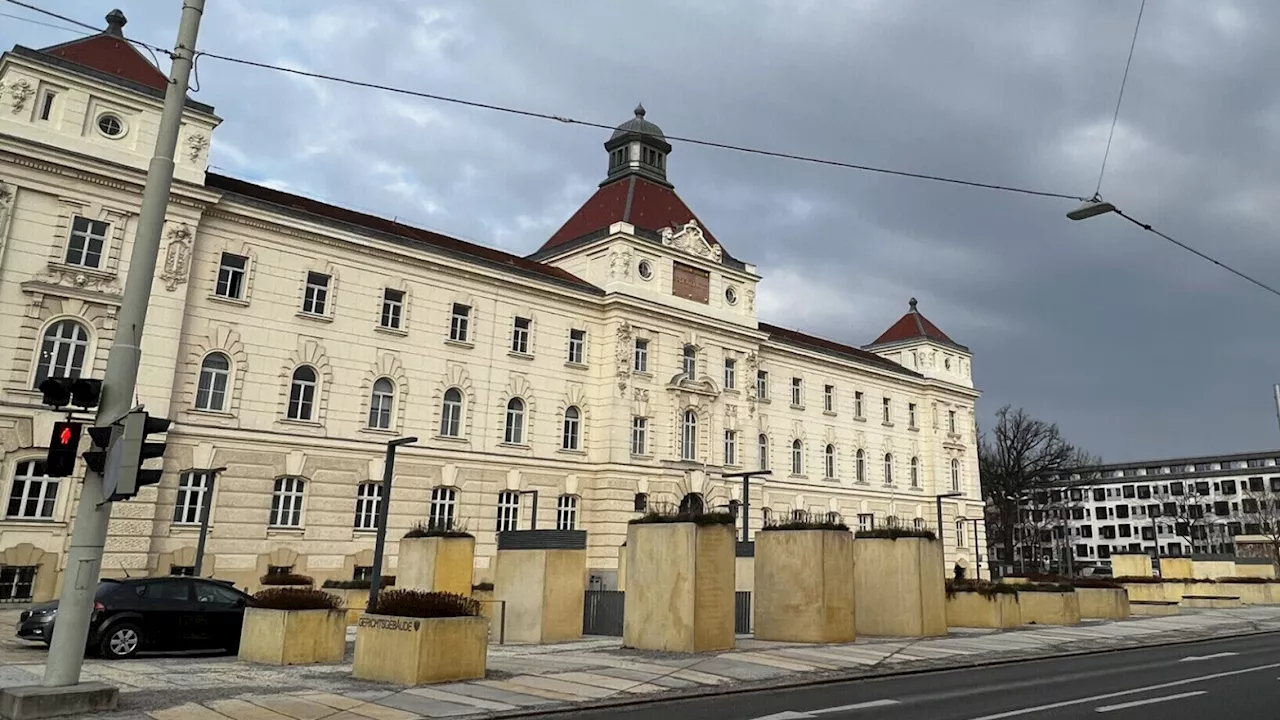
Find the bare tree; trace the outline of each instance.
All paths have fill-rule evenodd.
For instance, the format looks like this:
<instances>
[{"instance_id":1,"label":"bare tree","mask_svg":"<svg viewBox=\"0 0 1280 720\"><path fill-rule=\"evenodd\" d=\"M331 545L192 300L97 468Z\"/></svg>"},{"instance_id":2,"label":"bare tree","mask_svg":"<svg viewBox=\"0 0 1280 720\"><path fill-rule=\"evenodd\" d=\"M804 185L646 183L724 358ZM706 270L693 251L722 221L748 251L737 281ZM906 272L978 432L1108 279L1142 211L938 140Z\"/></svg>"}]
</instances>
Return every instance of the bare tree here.
<instances>
[{"instance_id":1,"label":"bare tree","mask_svg":"<svg viewBox=\"0 0 1280 720\"><path fill-rule=\"evenodd\" d=\"M1031 417L1021 408L1015 410L1006 405L998 411L994 428L980 436L978 449L982 489L988 508L988 532L993 542L1002 545L1006 564L1014 557L1015 533L1023 514L1034 516L1034 512L1024 513L1028 503L1035 505L1034 492L1042 490L1046 492L1058 476L1097 464L1096 460L1063 439L1057 425ZM1038 544L1041 537L1038 533L1035 537Z\"/></svg>"},{"instance_id":2,"label":"bare tree","mask_svg":"<svg viewBox=\"0 0 1280 720\"><path fill-rule=\"evenodd\" d=\"M1198 545L1203 546L1208 544L1208 533L1216 518L1213 513L1205 508L1206 503L1212 507L1212 499L1210 495L1199 491L1194 482L1187 482L1181 493L1172 492L1159 494L1155 497L1160 503L1161 508L1159 517L1172 522L1174 534L1186 541L1191 555L1195 553Z\"/></svg>"},{"instance_id":3,"label":"bare tree","mask_svg":"<svg viewBox=\"0 0 1280 720\"><path fill-rule=\"evenodd\" d=\"M1241 504L1240 518L1244 525L1243 530L1245 535L1263 536L1269 546L1272 562L1280 563L1280 495L1265 489L1246 488Z\"/></svg>"}]
</instances>

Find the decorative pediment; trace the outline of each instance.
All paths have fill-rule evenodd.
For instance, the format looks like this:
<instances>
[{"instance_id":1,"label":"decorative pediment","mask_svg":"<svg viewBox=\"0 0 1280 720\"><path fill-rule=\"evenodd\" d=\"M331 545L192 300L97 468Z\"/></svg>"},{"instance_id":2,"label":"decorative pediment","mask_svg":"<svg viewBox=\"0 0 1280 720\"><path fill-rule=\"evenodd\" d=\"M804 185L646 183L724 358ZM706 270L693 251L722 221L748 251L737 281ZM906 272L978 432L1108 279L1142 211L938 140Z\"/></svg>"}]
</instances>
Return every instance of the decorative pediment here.
<instances>
[{"instance_id":1,"label":"decorative pediment","mask_svg":"<svg viewBox=\"0 0 1280 720\"><path fill-rule=\"evenodd\" d=\"M709 242L706 238L696 219L690 219L686 224L663 228L660 232L663 245L689 254L718 262L722 261L722 250L719 245Z\"/></svg>"}]
</instances>

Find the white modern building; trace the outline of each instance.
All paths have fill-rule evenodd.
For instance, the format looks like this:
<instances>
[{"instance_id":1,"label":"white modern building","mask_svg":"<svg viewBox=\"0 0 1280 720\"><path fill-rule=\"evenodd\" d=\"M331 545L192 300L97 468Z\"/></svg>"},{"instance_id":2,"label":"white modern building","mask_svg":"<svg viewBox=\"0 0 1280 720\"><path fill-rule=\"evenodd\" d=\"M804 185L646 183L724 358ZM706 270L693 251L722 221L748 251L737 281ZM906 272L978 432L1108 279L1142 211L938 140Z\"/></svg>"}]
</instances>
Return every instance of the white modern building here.
<instances>
[{"instance_id":1,"label":"white modern building","mask_svg":"<svg viewBox=\"0 0 1280 720\"><path fill-rule=\"evenodd\" d=\"M923 317L915 305L868 347L851 346L758 321L755 297L763 274L683 203L672 185L671 147L641 107L606 140L602 185L534 255L523 257L210 172L207 153L222 118L194 99L186 104L176 174L145 336L138 396L150 412L172 418L163 481L113 509L105 574L190 572L202 508L212 508L204 571L253 587L262 573L287 569L321 578L347 578L369 572L385 442L408 434L422 441L399 452L390 507L389 566L394 573L397 539L417 521L454 521L477 535L476 582L488 579L498 530L537 527L587 529L591 572L607 578L639 502L736 507L742 491L721 474L767 466L773 475L752 487L750 522L758 528L764 512L833 511L867 526L889 516L933 524L935 495L957 491L944 505L948 565L983 543L975 434L971 353ZM47 376L101 376L117 328L116 317L166 78L123 39L124 17L113 12L107 32L40 51L18 46L0 57L0 317L6 342L0 345L0 600L55 593L80 482L43 476L54 415L33 389Z\"/></svg>"}]
</instances>

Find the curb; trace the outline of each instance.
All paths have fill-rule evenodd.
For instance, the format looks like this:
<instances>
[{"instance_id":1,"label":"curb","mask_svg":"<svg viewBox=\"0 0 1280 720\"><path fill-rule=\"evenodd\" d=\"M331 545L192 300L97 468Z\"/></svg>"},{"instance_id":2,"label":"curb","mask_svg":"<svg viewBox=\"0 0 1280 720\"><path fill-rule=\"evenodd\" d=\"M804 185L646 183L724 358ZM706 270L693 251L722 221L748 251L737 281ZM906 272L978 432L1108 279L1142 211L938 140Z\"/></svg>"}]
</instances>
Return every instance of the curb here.
<instances>
[{"instance_id":1,"label":"curb","mask_svg":"<svg viewBox=\"0 0 1280 720\"><path fill-rule=\"evenodd\" d=\"M786 680L775 683L747 682L724 686L712 686L689 689L678 689L651 695L612 699L591 700L544 709L507 711L484 716L485 720L504 720L516 718L554 717L560 715L606 709L661 705L716 696L749 694L837 684L855 681L959 671L1073 657L1108 654L1161 647L1168 647L1263 635L1280 634L1280 629L1254 630L1203 637L1152 642L1139 645L993 659L989 661L973 661L944 666L894 669L866 672L843 672L805 679Z\"/></svg>"}]
</instances>

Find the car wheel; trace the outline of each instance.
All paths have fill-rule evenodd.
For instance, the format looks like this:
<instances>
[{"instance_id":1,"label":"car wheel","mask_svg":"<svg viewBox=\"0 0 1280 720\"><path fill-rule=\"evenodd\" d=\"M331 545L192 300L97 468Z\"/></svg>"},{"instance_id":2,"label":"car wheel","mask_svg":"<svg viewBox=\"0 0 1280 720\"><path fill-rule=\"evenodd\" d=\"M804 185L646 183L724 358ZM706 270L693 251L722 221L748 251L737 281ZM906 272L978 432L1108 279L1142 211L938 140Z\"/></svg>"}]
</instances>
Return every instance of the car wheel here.
<instances>
[{"instance_id":1,"label":"car wheel","mask_svg":"<svg viewBox=\"0 0 1280 720\"><path fill-rule=\"evenodd\" d=\"M121 623L108 629L100 641L100 651L102 656L109 659L122 659L131 657L136 654L141 643L141 631L139 627L130 623Z\"/></svg>"}]
</instances>

